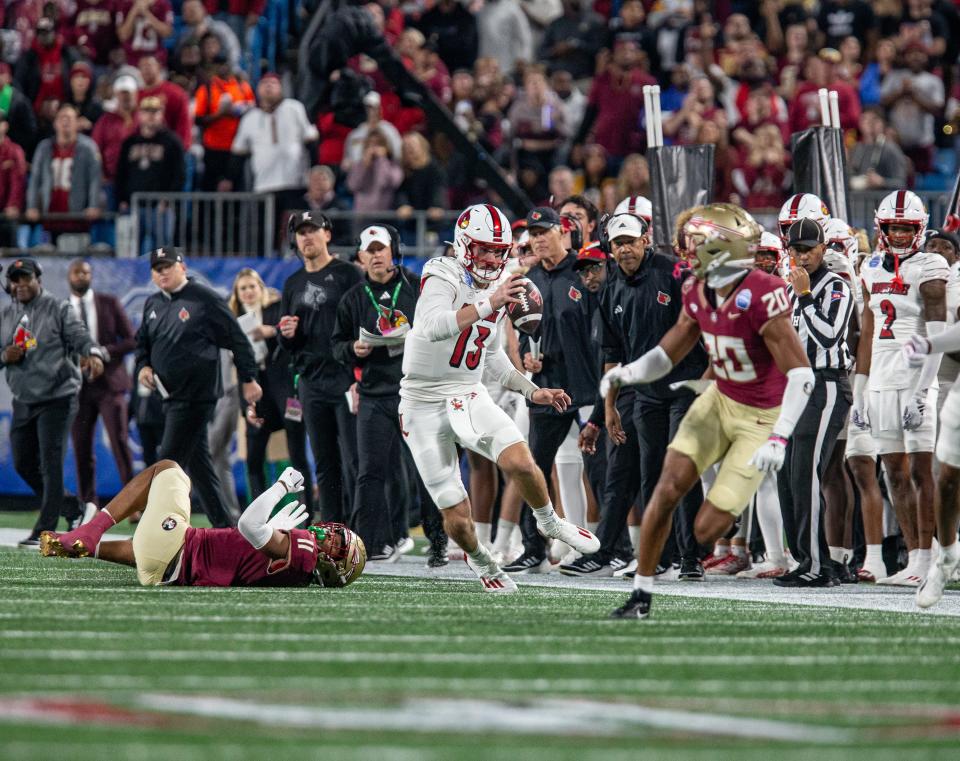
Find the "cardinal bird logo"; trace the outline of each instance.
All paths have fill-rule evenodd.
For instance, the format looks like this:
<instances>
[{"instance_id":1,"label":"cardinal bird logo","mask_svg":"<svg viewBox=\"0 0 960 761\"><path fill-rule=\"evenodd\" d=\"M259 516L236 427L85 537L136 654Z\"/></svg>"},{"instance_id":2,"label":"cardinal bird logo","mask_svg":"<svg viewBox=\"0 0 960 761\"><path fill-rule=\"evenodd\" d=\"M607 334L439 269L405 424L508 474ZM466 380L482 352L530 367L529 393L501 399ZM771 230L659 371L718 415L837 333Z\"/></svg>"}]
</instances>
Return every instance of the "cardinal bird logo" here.
<instances>
[{"instance_id":1,"label":"cardinal bird logo","mask_svg":"<svg viewBox=\"0 0 960 761\"><path fill-rule=\"evenodd\" d=\"M662 291L658 291L657 296L657 300L660 305L669 305L671 301L670 295Z\"/></svg>"},{"instance_id":2,"label":"cardinal bird logo","mask_svg":"<svg viewBox=\"0 0 960 761\"><path fill-rule=\"evenodd\" d=\"M454 410L459 411L463 409L463 402L459 399L453 398L455 399L451 399L451 405Z\"/></svg>"},{"instance_id":3,"label":"cardinal bird logo","mask_svg":"<svg viewBox=\"0 0 960 761\"><path fill-rule=\"evenodd\" d=\"M579 302L582 298L582 294L581 291L572 286L571 286L568 294L569 298L575 302Z\"/></svg>"},{"instance_id":4,"label":"cardinal bird logo","mask_svg":"<svg viewBox=\"0 0 960 761\"><path fill-rule=\"evenodd\" d=\"M377 321L377 328L381 335L389 335L390 332L404 325L408 324L408 320L404 314L400 310L395 310L391 322L390 315L390 310L385 307L379 306L380 315Z\"/></svg>"},{"instance_id":5,"label":"cardinal bird logo","mask_svg":"<svg viewBox=\"0 0 960 761\"><path fill-rule=\"evenodd\" d=\"M178 313L178 318L182 321L180 322L185 322L190 319L190 315L189 311L185 308L181 308L181 309Z\"/></svg>"},{"instance_id":6,"label":"cardinal bird logo","mask_svg":"<svg viewBox=\"0 0 960 761\"><path fill-rule=\"evenodd\" d=\"M458 221L457 224L460 229L465 229L469 227L470 221L470 217L469 213L465 212L461 216Z\"/></svg>"}]
</instances>

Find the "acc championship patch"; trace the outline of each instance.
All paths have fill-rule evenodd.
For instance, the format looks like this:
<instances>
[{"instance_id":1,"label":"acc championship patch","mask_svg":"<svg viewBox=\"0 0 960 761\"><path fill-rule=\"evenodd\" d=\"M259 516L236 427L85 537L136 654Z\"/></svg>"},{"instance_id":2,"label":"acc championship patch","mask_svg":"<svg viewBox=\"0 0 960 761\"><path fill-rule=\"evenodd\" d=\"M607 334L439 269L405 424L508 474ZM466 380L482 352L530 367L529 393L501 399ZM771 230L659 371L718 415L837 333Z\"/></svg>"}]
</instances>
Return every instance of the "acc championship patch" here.
<instances>
[{"instance_id":1,"label":"acc championship patch","mask_svg":"<svg viewBox=\"0 0 960 761\"><path fill-rule=\"evenodd\" d=\"M875 268L880 264L881 260L881 256L876 255L870 259L868 263L868 267Z\"/></svg>"},{"instance_id":2,"label":"acc championship patch","mask_svg":"<svg viewBox=\"0 0 960 761\"><path fill-rule=\"evenodd\" d=\"M739 292L735 298L735 303L736 307L743 311L748 309L752 301L752 293L750 289L744 289Z\"/></svg>"}]
</instances>

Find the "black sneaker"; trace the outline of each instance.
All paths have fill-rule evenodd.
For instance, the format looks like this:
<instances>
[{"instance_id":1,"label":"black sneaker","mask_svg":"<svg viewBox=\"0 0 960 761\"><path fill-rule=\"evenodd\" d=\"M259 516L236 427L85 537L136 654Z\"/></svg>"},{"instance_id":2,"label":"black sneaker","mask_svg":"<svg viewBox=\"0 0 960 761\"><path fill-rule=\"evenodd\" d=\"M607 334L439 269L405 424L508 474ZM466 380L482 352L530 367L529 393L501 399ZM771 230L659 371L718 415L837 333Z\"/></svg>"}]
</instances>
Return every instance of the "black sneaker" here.
<instances>
[{"instance_id":1,"label":"black sneaker","mask_svg":"<svg viewBox=\"0 0 960 761\"><path fill-rule=\"evenodd\" d=\"M599 553L589 555L584 555L570 563L560 565L559 572L564 575L582 577L612 577L614 570L611 563Z\"/></svg>"},{"instance_id":2,"label":"black sneaker","mask_svg":"<svg viewBox=\"0 0 960 761\"><path fill-rule=\"evenodd\" d=\"M842 562L836 562L834 569L838 580L840 584L857 584L859 580L857 573L849 564Z\"/></svg>"},{"instance_id":3,"label":"black sneaker","mask_svg":"<svg viewBox=\"0 0 960 761\"><path fill-rule=\"evenodd\" d=\"M509 565L503 566L502 570L510 574L532 574L547 573L551 570L551 565L548 559L532 552L526 551Z\"/></svg>"},{"instance_id":4,"label":"black sneaker","mask_svg":"<svg viewBox=\"0 0 960 761\"><path fill-rule=\"evenodd\" d=\"M625 603L625 604L611 612L610 618L617 619L645 619L649 617L652 598L651 594L638 589L634 589L631 595Z\"/></svg>"},{"instance_id":5,"label":"black sneaker","mask_svg":"<svg viewBox=\"0 0 960 761\"><path fill-rule=\"evenodd\" d=\"M431 542L427 562L427 567L432 568L437 568L445 566L449 563L449 559L446 542L438 542Z\"/></svg>"},{"instance_id":6,"label":"black sneaker","mask_svg":"<svg viewBox=\"0 0 960 761\"><path fill-rule=\"evenodd\" d=\"M682 558L678 577L680 581L704 581L705 577L705 572L703 566L696 556Z\"/></svg>"},{"instance_id":7,"label":"black sneaker","mask_svg":"<svg viewBox=\"0 0 960 761\"><path fill-rule=\"evenodd\" d=\"M806 571L795 576L786 575L773 579L773 584L781 587L800 588L823 588L839 586L840 582L836 577L831 574L823 572L819 573L814 573L811 571Z\"/></svg>"},{"instance_id":8,"label":"black sneaker","mask_svg":"<svg viewBox=\"0 0 960 761\"><path fill-rule=\"evenodd\" d=\"M40 544L40 532L34 530L29 536L18 542L18 547L25 548L38 548Z\"/></svg>"}]
</instances>

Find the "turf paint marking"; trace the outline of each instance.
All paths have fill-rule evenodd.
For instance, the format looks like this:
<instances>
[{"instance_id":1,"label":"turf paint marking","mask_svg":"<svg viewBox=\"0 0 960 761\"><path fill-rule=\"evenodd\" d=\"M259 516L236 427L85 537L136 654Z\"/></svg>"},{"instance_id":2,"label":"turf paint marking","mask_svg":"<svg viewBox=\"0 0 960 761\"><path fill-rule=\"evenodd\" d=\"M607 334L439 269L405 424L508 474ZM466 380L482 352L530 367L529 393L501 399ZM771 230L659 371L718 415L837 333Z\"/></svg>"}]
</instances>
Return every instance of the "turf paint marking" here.
<instances>
[{"instance_id":1,"label":"turf paint marking","mask_svg":"<svg viewBox=\"0 0 960 761\"><path fill-rule=\"evenodd\" d=\"M690 734L823 744L847 743L856 740L857 734L851 730L771 720L654 708L636 705L577 700L535 700L517 704L488 700L442 700L420 699L389 706L363 706L345 707L334 705L314 708L296 705L268 704L215 697L156 694L144 694L137 701L143 708L171 713L254 722L271 727L289 727L325 730L455 732L609 737L655 729Z\"/></svg>"},{"instance_id":2,"label":"turf paint marking","mask_svg":"<svg viewBox=\"0 0 960 761\"><path fill-rule=\"evenodd\" d=\"M43 697L0 698L0 721L24 721L68 725L103 724L127 726L133 724L143 726L153 726L169 723L161 718L104 703L59 697L55 698Z\"/></svg>"}]
</instances>

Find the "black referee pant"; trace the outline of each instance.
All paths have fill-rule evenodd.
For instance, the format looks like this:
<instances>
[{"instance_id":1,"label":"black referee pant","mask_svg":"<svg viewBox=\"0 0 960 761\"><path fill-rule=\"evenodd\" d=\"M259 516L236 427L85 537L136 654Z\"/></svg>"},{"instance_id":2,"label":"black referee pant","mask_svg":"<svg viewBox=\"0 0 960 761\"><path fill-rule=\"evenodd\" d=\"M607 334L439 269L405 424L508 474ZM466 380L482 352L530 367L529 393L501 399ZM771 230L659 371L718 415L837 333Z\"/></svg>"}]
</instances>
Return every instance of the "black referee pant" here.
<instances>
[{"instance_id":1,"label":"black referee pant","mask_svg":"<svg viewBox=\"0 0 960 761\"><path fill-rule=\"evenodd\" d=\"M216 402L197 402L177 400L163 401L164 417L163 437L158 452L159 459L170 459L179 464L190 477L193 490L201 507L215 529L235 526L227 510L222 492L222 485L213 465L208 443L207 430L215 411Z\"/></svg>"},{"instance_id":2,"label":"black referee pant","mask_svg":"<svg viewBox=\"0 0 960 761\"><path fill-rule=\"evenodd\" d=\"M357 439L356 416L351 413L342 394L339 399L331 400L328 395L311 388L311 384L301 379L299 385L299 394L303 409L303 415L316 467L316 478L319 494L318 504L322 522L346 523L346 518L351 515L357 472Z\"/></svg>"},{"instance_id":3,"label":"black referee pant","mask_svg":"<svg viewBox=\"0 0 960 761\"><path fill-rule=\"evenodd\" d=\"M824 520L825 504L821 486L821 480L829 462L835 442L846 421L852 398L846 371L814 369L815 381L813 392L786 448L784 464L778 475L778 491L788 545L799 566L798 571L834 575L825 534Z\"/></svg>"},{"instance_id":4,"label":"black referee pant","mask_svg":"<svg viewBox=\"0 0 960 761\"><path fill-rule=\"evenodd\" d=\"M544 475L549 491L551 483L551 475L556 455L571 427L577 419L578 414L576 410L561 415L548 412L534 413L531 409L530 420L529 444L534 460ZM529 505L524 504L522 511L521 528L525 552L533 553L542 558L546 556L546 544L544 538L538 532L536 519Z\"/></svg>"},{"instance_id":5,"label":"black referee pant","mask_svg":"<svg viewBox=\"0 0 960 761\"><path fill-rule=\"evenodd\" d=\"M668 446L683 419L696 397L692 393L672 398L658 399L637 395L634 402L634 423L636 427L640 454L641 490L644 507L650 500L660 476ZM683 498L674 514L672 531L661 556L661 564L668 567L678 555L683 558L692 557L699 559L699 547L694 536L694 521L703 501L702 484L698 479L696 484Z\"/></svg>"},{"instance_id":6,"label":"black referee pant","mask_svg":"<svg viewBox=\"0 0 960 761\"><path fill-rule=\"evenodd\" d=\"M627 524L630 511L635 503L641 487L641 469L638 439L632 412L633 401L631 397L624 406L618 401L622 427L626 437L625 443L616 446L607 436L606 449L607 466L605 487L598 496L601 507L600 521L597 530L597 536L601 543L600 555L605 563L618 556L630 557L632 553Z\"/></svg>"}]
</instances>

